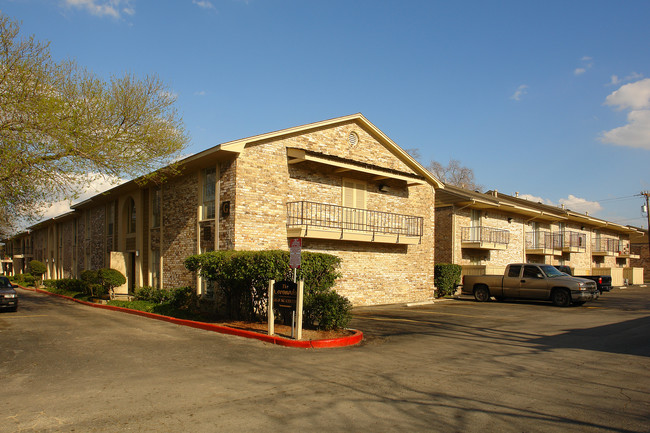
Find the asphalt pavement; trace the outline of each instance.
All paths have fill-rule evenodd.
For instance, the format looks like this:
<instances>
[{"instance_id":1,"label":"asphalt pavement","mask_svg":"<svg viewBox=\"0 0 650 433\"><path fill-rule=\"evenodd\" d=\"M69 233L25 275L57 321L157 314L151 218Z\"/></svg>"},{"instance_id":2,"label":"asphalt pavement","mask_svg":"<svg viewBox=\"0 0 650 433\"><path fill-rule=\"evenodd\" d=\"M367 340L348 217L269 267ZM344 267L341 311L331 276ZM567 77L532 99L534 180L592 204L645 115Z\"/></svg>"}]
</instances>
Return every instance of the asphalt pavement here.
<instances>
[{"instance_id":1,"label":"asphalt pavement","mask_svg":"<svg viewBox=\"0 0 650 433\"><path fill-rule=\"evenodd\" d=\"M315 350L282 347L254 340L214 333L113 311L104 311L42 294L19 290L21 301L18 313L0 312L0 393L4 405L0 432L214 432L339 431L542 432L646 432L650 430L650 288L633 286L617 289L582 307L558 308L548 303L519 301L478 303L468 298L412 307L397 305L355 309L352 327L364 331L364 342L354 347Z\"/></svg>"}]
</instances>

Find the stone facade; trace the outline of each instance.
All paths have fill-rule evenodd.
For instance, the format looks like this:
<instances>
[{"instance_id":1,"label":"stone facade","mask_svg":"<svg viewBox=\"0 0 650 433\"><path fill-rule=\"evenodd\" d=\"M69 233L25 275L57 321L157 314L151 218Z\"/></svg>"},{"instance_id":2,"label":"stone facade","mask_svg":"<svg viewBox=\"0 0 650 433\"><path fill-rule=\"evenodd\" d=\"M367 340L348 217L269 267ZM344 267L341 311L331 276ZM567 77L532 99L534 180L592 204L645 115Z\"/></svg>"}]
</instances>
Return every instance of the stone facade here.
<instances>
[{"instance_id":1,"label":"stone facade","mask_svg":"<svg viewBox=\"0 0 650 433\"><path fill-rule=\"evenodd\" d=\"M363 192L364 202L353 208L367 213L404 216L422 222L422 237L390 241L380 237L369 239L362 237L344 240L305 234L302 250L334 254L342 259L341 277L334 288L357 305L365 305L428 300L434 296L433 277L435 214L433 204L438 181L359 114L250 138L241 146L236 142L227 143L182 161L182 173L169 178L161 185L142 185L132 181L78 204L65 221L50 220L33 227L33 236L43 257L51 266L51 278L76 277L85 269L112 267L123 270L128 284L116 291L125 295L136 287L153 284L159 278L163 287L193 286L200 293L200 280L183 266L187 256L210 250L288 250L288 202L313 202L341 208L344 204L345 179L352 180L358 193ZM206 169L215 170L214 214L205 211L211 206L205 199ZM305 151L317 156L317 160L292 162L288 149ZM153 227L154 199L156 188L160 188L160 225Z\"/></svg>"},{"instance_id":2,"label":"stone facade","mask_svg":"<svg viewBox=\"0 0 650 433\"><path fill-rule=\"evenodd\" d=\"M448 186L446 190L439 193L436 208L436 262L447 262L462 265L464 274L501 273L509 263L531 262L571 266L576 274L603 274L612 275L614 280L622 284L624 272L633 272L630 260L630 236L636 230L591 217L538 203L529 202L492 191L484 194ZM476 237L479 230L483 233L491 231L508 232L508 243L474 242L466 237L472 230Z\"/></svg>"}]
</instances>

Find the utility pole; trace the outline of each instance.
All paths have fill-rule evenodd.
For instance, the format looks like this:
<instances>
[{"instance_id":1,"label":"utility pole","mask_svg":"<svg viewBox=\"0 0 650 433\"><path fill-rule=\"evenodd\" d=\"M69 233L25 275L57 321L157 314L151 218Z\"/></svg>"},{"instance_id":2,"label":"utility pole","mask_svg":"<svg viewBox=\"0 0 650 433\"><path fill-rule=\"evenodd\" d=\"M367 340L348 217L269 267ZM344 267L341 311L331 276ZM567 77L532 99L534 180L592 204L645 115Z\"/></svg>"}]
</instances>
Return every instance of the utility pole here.
<instances>
[{"instance_id":1,"label":"utility pole","mask_svg":"<svg viewBox=\"0 0 650 433\"><path fill-rule=\"evenodd\" d=\"M641 192L641 195L645 197L646 203L646 207L645 207L648 220L648 224L647 228L648 228L647 232L648 242L649 252L650 250L650 191L645 191Z\"/></svg>"}]
</instances>

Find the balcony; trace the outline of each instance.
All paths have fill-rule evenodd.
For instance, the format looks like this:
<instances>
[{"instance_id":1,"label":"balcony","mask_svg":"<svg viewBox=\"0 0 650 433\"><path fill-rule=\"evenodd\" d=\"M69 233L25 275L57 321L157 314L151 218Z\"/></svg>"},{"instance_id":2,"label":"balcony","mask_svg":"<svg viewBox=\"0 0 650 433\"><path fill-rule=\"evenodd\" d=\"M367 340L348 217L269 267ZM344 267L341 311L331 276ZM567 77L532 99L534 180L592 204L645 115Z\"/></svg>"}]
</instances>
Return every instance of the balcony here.
<instances>
[{"instance_id":1,"label":"balcony","mask_svg":"<svg viewBox=\"0 0 650 433\"><path fill-rule=\"evenodd\" d=\"M461 247L471 249L494 250L505 250L509 244L510 232L507 230L492 228L479 226L477 227L461 227Z\"/></svg>"},{"instance_id":2,"label":"balcony","mask_svg":"<svg viewBox=\"0 0 650 433\"><path fill-rule=\"evenodd\" d=\"M287 236L292 237L345 240L413 245L421 243L423 231L423 218L421 217L345 207L335 205L305 201L287 203Z\"/></svg>"},{"instance_id":3,"label":"balcony","mask_svg":"<svg viewBox=\"0 0 650 433\"><path fill-rule=\"evenodd\" d=\"M526 254L537 255L552 255L561 254L562 250L558 233L544 232L526 232Z\"/></svg>"},{"instance_id":4,"label":"balcony","mask_svg":"<svg viewBox=\"0 0 650 433\"><path fill-rule=\"evenodd\" d=\"M618 254L620 246L619 247L620 242L618 239L608 238L598 238L593 241L592 246L592 256L614 256Z\"/></svg>"},{"instance_id":5,"label":"balcony","mask_svg":"<svg viewBox=\"0 0 650 433\"><path fill-rule=\"evenodd\" d=\"M617 257L619 258L640 259L640 255L631 253L631 246L629 241L620 241L620 242L619 246L620 250L616 252L618 253Z\"/></svg>"},{"instance_id":6,"label":"balcony","mask_svg":"<svg viewBox=\"0 0 650 433\"><path fill-rule=\"evenodd\" d=\"M568 253L578 253L586 251L586 234L578 232L570 231L563 231L565 232L558 233L555 242L557 243L557 247L563 252Z\"/></svg>"}]
</instances>

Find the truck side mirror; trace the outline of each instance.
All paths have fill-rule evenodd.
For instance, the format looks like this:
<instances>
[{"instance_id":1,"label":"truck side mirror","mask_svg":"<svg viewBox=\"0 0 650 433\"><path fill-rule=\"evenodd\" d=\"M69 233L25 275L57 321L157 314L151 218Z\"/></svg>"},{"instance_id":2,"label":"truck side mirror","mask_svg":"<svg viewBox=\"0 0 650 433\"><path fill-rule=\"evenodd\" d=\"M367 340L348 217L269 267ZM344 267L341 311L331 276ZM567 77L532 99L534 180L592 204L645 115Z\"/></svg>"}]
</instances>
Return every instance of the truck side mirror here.
<instances>
[{"instance_id":1,"label":"truck side mirror","mask_svg":"<svg viewBox=\"0 0 650 433\"><path fill-rule=\"evenodd\" d=\"M535 276L537 277L535 278L542 279L544 278L543 274L539 273Z\"/></svg>"}]
</instances>

